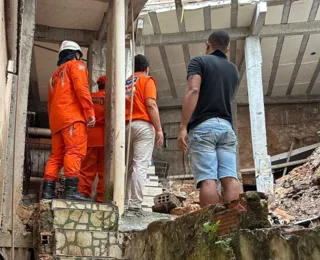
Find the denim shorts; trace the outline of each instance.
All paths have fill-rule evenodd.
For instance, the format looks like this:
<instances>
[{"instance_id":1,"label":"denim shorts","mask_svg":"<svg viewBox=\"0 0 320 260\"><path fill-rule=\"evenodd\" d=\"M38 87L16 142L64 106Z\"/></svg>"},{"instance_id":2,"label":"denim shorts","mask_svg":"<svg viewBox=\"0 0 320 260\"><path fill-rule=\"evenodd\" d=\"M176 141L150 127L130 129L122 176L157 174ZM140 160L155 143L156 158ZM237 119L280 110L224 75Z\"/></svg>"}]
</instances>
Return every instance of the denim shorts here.
<instances>
[{"instance_id":1,"label":"denim shorts","mask_svg":"<svg viewBox=\"0 0 320 260\"><path fill-rule=\"evenodd\" d=\"M190 131L188 138L189 154L191 169L195 179L197 188L199 188L200 183L205 180L219 180L223 178L230 177L237 179L236 162L236 157L237 139L233 130L230 122L224 119L218 118L212 118L203 122Z\"/></svg>"}]
</instances>

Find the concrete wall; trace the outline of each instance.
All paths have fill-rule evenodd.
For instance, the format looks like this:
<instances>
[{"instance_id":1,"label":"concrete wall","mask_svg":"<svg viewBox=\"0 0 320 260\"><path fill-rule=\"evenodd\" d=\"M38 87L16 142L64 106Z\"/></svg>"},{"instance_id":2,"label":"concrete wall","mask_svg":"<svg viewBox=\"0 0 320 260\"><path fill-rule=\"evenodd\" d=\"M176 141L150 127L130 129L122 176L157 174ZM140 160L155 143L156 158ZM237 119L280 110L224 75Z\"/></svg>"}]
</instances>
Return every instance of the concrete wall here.
<instances>
[{"instance_id":1,"label":"concrete wall","mask_svg":"<svg viewBox=\"0 0 320 260\"><path fill-rule=\"evenodd\" d=\"M320 128L320 103L312 103L308 104L290 104L266 105L266 115L268 151L271 156L284 152L287 152L290 148L291 143L295 138L296 142L294 149L319 142L320 138L316 133ZM182 154L177 149L176 140L179 129L179 124L181 117L181 109L164 109L160 111L162 124L167 136L167 148L160 150L156 150L154 153L155 158L159 160L168 161L170 164L169 174L183 174ZM250 124L249 107L242 105L238 107L238 133L240 157L240 169L254 167L253 161Z\"/></svg>"},{"instance_id":2,"label":"concrete wall","mask_svg":"<svg viewBox=\"0 0 320 260\"><path fill-rule=\"evenodd\" d=\"M0 3L0 17L3 17L0 20L0 35L3 35L0 38L0 93L2 93L0 96L0 172L2 172L4 168L4 153L5 153L4 149L6 146L7 128L8 122L9 106L10 98L6 98L7 94L7 88L6 84L7 80L7 65L8 61L7 52L7 48L6 37L4 37L6 34L6 30L5 21L3 18L5 14L4 12L5 6L4 7L5 1L1 0Z\"/></svg>"}]
</instances>

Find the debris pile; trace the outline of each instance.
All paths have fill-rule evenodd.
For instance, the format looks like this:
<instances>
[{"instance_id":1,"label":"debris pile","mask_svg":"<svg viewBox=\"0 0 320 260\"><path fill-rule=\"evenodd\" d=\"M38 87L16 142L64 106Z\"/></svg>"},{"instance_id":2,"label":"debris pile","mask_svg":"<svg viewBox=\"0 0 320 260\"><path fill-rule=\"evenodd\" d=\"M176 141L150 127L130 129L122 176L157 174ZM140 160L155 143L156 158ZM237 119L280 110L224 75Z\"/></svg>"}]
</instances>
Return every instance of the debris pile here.
<instances>
[{"instance_id":1,"label":"debris pile","mask_svg":"<svg viewBox=\"0 0 320 260\"><path fill-rule=\"evenodd\" d=\"M167 191L172 193L173 194L180 200L181 204L180 206L175 208L170 211L170 214L177 215L183 215L200 209L199 200L199 190L196 190L195 185L193 180L178 180L180 181L176 181L168 183L167 187Z\"/></svg>"},{"instance_id":2,"label":"debris pile","mask_svg":"<svg viewBox=\"0 0 320 260\"><path fill-rule=\"evenodd\" d=\"M308 162L301 166L294 169L287 175L277 180L276 179L275 193L269 197L269 209L273 214L277 216L285 223L299 222L307 219L318 218L320 214L320 148L319 146L309 158Z\"/></svg>"}]
</instances>

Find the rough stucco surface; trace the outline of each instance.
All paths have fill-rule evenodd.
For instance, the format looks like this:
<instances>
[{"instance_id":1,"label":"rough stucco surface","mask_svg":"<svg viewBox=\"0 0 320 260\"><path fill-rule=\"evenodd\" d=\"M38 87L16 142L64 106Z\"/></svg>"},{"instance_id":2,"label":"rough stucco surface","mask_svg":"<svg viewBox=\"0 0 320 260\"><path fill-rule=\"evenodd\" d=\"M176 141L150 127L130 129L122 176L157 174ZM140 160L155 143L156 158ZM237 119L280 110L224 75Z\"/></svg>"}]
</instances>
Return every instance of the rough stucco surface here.
<instances>
[{"instance_id":1,"label":"rough stucco surface","mask_svg":"<svg viewBox=\"0 0 320 260\"><path fill-rule=\"evenodd\" d=\"M8 96L6 83L7 79L7 64L8 60L7 56L6 39L5 35L6 35L5 19L4 8L4 1L0 1L0 35L3 35L0 38L0 94L1 92L0 99L0 173L4 168L4 155L6 146L7 132L7 128L9 115L10 101L10 92Z\"/></svg>"},{"instance_id":2,"label":"rough stucco surface","mask_svg":"<svg viewBox=\"0 0 320 260\"><path fill-rule=\"evenodd\" d=\"M291 143L296 138L295 149L320 142L320 138L316 132L320 130L320 103L311 103L309 104L290 104L268 105L265 106L268 152L270 156L289 151ZM183 175L182 154L177 149L176 140L179 129L179 123L181 119L181 109L166 109L160 111L162 124L168 138L168 146L166 149L156 150L154 154L156 159L170 162L169 175ZM238 137L240 153L240 169L254 167L253 161L251 135L249 108L248 106L238 106Z\"/></svg>"},{"instance_id":3,"label":"rough stucco surface","mask_svg":"<svg viewBox=\"0 0 320 260\"><path fill-rule=\"evenodd\" d=\"M315 260L320 259L320 228L308 229L300 229L294 230L284 227L253 229L240 229L223 236L213 236L204 229L199 223L203 222L204 215L190 214L177 219L173 222L167 222L161 221L153 223L145 231L133 233L126 249L126 257L132 260L209 260L213 259L226 260Z\"/></svg>"}]
</instances>

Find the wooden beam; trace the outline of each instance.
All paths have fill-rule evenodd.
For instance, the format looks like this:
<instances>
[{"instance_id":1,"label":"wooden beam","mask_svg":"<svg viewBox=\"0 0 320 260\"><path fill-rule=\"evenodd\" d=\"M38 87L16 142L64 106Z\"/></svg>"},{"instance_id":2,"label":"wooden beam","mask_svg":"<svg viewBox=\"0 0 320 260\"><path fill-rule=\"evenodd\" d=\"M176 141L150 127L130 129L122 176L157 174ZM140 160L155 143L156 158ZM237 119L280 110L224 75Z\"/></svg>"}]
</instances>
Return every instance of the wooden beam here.
<instances>
[{"instance_id":1,"label":"wooden beam","mask_svg":"<svg viewBox=\"0 0 320 260\"><path fill-rule=\"evenodd\" d=\"M231 20L230 22L231 28L235 28L237 27L238 13L238 0L231 0ZM237 40L232 40L230 44L230 61L235 64L236 62L236 54L237 44Z\"/></svg>"},{"instance_id":2,"label":"wooden beam","mask_svg":"<svg viewBox=\"0 0 320 260\"><path fill-rule=\"evenodd\" d=\"M320 102L320 95L295 95L293 96L266 96L264 97L264 101L265 105L282 104L297 104L312 103L316 103ZM161 98L157 100L157 101L159 108L162 109L181 108L182 106L183 98ZM236 98L238 106L239 105L247 105L249 104L248 97L246 96L237 96ZM319 72L320 70L320 62L319 64Z\"/></svg>"},{"instance_id":3,"label":"wooden beam","mask_svg":"<svg viewBox=\"0 0 320 260\"><path fill-rule=\"evenodd\" d=\"M273 65L271 71L269 82L269 85L267 91L267 96L270 96L272 93L275 82L276 77L280 60L280 58L282 50L285 37L286 36L280 36L278 39L274 56L273 61ZM281 24L287 24L290 12L291 6L291 0L286 0L286 2L284 6L282 15Z\"/></svg>"},{"instance_id":4,"label":"wooden beam","mask_svg":"<svg viewBox=\"0 0 320 260\"><path fill-rule=\"evenodd\" d=\"M183 14L183 8L182 1L180 0L175 0L176 11L177 23L178 21L179 32L186 32L185 20ZM182 46L183 51L186 70L188 70L188 64L190 60L190 53L189 46L187 43L183 43Z\"/></svg>"},{"instance_id":5,"label":"wooden beam","mask_svg":"<svg viewBox=\"0 0 320 260\"><path fill-rule=\"evenodd\" d=\"M290 95L292 92L293 88L295 84L298 73L299 72L303 57L305 53L306 48L310 37L311 36L307 34L305 35L304 35L302 40L298 54L295 62L295 66L292 73L289 85L287 90L286 95ZM313 3L309 14L308 21L310 22L314 21L318 10L320 1L318 0L313 0Z\"/></svg>"},{"instance_id":6,"label":"wooden beam","mask_svg":"<svg viewBox=\"0 0 320 260\"><path fill-rule=\"evenodd\" d=\"M163 64L166 74L169 84L169 85L173 98L177 98L177 94L172 74L169 63L166 51L164 46L159 46L159 49ZM150 12L149 15L150 19L154 32L155 35L161 35L161 31L159 23L156 12Z\"/></svg>"},{"instance_id":7,"label":"wooden beam","mask_svg":"<svg viewBox=\"0 0 320 260\"><path fill-rule=\"evenodd\" d=\"M251 33L253 36L257 36L260 32L260 31L263 26L264 25L267 12L267 3L265 2L259 2L256 7L256 11L251 24Z\"/></svg>"}]
</instances>

